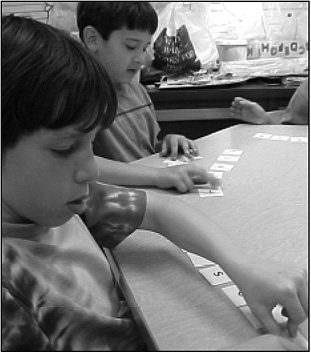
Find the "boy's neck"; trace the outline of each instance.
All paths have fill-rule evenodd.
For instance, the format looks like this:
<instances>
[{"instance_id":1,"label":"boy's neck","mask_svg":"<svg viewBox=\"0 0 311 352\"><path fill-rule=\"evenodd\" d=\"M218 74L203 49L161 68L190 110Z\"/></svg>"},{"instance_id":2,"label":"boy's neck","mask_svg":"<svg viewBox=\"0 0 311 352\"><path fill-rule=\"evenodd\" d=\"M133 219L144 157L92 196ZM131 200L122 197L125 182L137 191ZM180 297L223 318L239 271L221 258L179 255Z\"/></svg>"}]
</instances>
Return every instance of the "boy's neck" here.
<instances>
[{"instance_id":1,"label":"boy's neck","mask_svg":"<svg viewBox=\"0 0 311 352\"><path fill-rule=\"evenodd\" d=\"M4 202L2 201L1 209L2 217L2 223L21 224L31 224L33 223L19 215L10 207Z\"/></svg>"},{"instance_id":2,"label":"boy's neck","mask_svg":"<svg viewBox=\"0 0 311 352\"><path fill-rule=\"evenodd\" d=\"M132 83L133 82L127 83L123 83L117 82L119 83L115 83L115 87L118 93L126 93L128 88Z\"/></svg>"}]
</instances>

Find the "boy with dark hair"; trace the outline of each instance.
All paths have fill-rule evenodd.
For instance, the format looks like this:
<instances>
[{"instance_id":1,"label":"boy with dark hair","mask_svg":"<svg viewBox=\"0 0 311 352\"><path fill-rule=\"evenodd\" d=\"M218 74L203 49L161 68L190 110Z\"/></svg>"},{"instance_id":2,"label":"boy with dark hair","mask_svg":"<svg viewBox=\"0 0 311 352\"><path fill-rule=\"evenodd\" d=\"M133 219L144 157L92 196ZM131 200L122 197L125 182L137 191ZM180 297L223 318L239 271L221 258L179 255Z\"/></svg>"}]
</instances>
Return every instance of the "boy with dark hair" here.
<instances>
[{"instance_id":1,"label":"boy with dark hair","mask_svg":"<svg viewBox=\"0 0 311 352\"><path fill-rule=\"evenodd\" d=\"M84 29L90 23L95 23L100 33L97 43L99 48L90 48L100 59L110 76L114 81L118 96L118 113L114 122L107 130L99 132L93 144L95 154L104 158L96 158L99 166L99 180L106 183L111 183L124 186L152 186L165 189L174 188L182 193L193 190L196 184L209 183L213 188L217 188L220 184L219 180L207 173L205 169L192 163L171 168L156 168L126 163L152 154L157 151L156 145L160 146L157 137L159 130L153 105L143 86L137 82L132 82L134 77L139 71L144 60L146 45L136 40L138 38L129 38L119 46L119 42L110 41L110 37L125 25L129 28L149 33L154 33L157 27L157 14L149 3L143 2L88 2L78 5L78 20L81 38L83 38ZM190 156L189 148L193 151L193 155L197 155L195 143L181 136L174 135L166 137L162 146L162 154L166 155L169 147L173 157L177 157L179 147ZM102 47L101 42L107 41L107 47Z\"/></svg>"},{"instance_id":2,"label":"boy with dark hair","mask_svg":"<svg viewBox=\"0 0 311 352\"><path fill-rule=\"evenodd\" d=\"M179 151L188 156L198 156L198 149L194 141L188 140L185 136L173 134L166 135L162 142L157 139L160 131L153 104L144 87L135 79L139 73L146 60L146 52L151 43L152 36L156 31L158 24L158 15L150 3L141 1L131 2L102 1L98 2L84 1L78 3L77 12L77 21L80 37L87 49L97 57L104 66L114 83L117 90L118 100L118 110L116 119L110 127L97 136L94 146L95 154L111 159L128 162L153 154L160 151L163 156L169 155L173 158L177 158Z\"/></svg>"},{"instance_id":3,"label":"boy with dark hair","mask_svg":"<svg viewBox=\"0 0 311 352\"><path fill-rule=\"evenodd\" d=\"M128 307L121 297L113 279L110 266L99 246L112 248L138 228L158 232L182 248L207 258L219 264L237 284L255 315L271 333L281 335L281 329L271 315L272 308L277 304L284 306L289 316L287 328L291 337L296 334L297 326L305 319L308 308L306 271L291 265L270 263L247 253L240 244L235 244L218 225L176 197L162 196L136 189L129 189L97 183L98 171L92 145L98 131L109 126L114 119L117 102L113 86L103 67L76 40L59 30L31 19L8 16L2 19L2 255L2 350L142 350L146 348ZM294 349L298 346L288 339L267 335L245 342L242 347L248 351L251 346L287 349Z\"/></svg>"}]
</instances>

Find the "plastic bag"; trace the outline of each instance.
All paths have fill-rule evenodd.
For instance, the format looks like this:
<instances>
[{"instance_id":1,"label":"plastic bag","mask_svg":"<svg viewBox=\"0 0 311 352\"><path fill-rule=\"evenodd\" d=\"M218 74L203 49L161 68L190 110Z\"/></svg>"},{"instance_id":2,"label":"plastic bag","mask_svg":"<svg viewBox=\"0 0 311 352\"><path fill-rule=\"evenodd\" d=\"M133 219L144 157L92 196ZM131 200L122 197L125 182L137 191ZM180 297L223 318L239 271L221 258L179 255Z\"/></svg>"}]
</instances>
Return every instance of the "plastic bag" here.
<instances>
[{"instance_id":1,"label":"plastic bag","mask_svg":"<svg viewBox=\"0 0 311 352\"><path fill-rule=\"evenodd\" d=\"M154 37L154 60L152 64L155 68L171 72L180 72L190 70L206 69L214 66L218 58L218 51L215 43L206 25L200 22L199 18L193 14L190 10L183 6L182 2L168 4L159 14L159 25Z\"/></svg>"}]
</instances>

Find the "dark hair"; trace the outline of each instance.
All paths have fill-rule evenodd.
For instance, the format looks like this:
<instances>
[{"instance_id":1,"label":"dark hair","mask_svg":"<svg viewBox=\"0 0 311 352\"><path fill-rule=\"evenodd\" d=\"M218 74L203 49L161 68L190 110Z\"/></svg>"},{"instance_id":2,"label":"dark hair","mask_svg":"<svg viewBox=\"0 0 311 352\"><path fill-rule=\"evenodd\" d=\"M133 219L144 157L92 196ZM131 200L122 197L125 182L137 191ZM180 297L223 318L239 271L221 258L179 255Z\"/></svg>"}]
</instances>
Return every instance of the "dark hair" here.
<instances>
[{"instance_id":1,"label":"dark hair","mask_svg":"<svg viewBox=\"0 0 311 352\"><path fill-rule=\"evenodd\" d=\"M137 1L130 2L108 1L100 1L96 2L90 1L86 1L82 2L79 2L77 8L77 24L78 26L80 39L83 41L83 32L86 26L93 26L100 34L104 40L108 40L111 33L124 27L130 30L137 30L148 31L152 36L155 32L158 25L158 17L156 11L149 2Z\"/></svg>"},{"instance_id":2,"label":"dark hair","mask_svg":"<svg viewBox=\"0 0 311 352\"><path fill-rule=\"evenodd\" d=\"M67 33L32 19L10 15L2 17L2 152L9 147L13 147L21 136L32 133L42 128L53 129L58 129L72 125L76 126L81 131L87 132L100 125L104 128L111 124L116 114L117 100L113 84L102 65L84 49L83 45Z\"/></svg>"}]
</instances>

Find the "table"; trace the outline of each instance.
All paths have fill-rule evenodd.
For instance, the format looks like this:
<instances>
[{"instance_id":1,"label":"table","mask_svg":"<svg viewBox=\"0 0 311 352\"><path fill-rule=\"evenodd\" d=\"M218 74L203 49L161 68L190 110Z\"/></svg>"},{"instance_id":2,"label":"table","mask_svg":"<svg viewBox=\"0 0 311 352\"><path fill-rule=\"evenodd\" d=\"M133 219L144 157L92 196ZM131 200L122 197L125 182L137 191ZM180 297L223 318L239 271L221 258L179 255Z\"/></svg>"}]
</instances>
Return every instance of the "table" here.
<instances>
[{"instance_id":1,"label":"table","mask_svg":"<svg viewBox=\"0 0 311 352\"><path fill-rule=\"evenodd\" d=\"M194 161L208 170L226 148L231 148L243 150L242 156L231 171L224 172L222 188L225 196L201 198L196 193L180 194L173 191L151 190L153 192L165 192L181 198L219 223L232 236L263 257L278 260L290 260L301 265L308 264L308 144L257 139L252 137L259 132L289 136L308 136L308 126L260 126L240 124L202 138L197 141L203 160ZM243 315L217 286L211 286L193 265L186 254L179 248L158 234L139 230L124 241L110 256L116 276L150 348L156 350L216 350L246 340L259 334ZM163 167L163 161L157 154L135 163Z\"/></svg>"}]
</instances>

